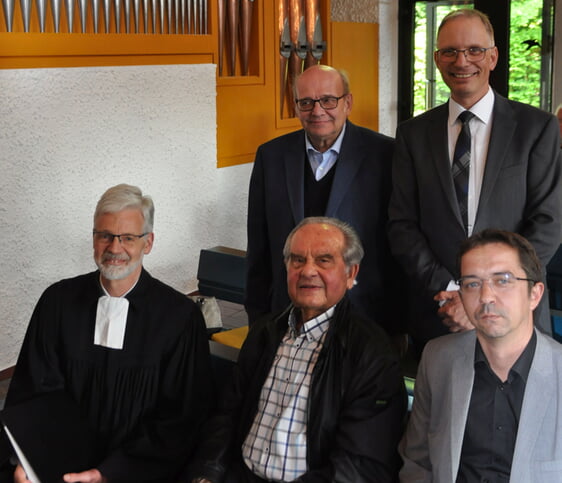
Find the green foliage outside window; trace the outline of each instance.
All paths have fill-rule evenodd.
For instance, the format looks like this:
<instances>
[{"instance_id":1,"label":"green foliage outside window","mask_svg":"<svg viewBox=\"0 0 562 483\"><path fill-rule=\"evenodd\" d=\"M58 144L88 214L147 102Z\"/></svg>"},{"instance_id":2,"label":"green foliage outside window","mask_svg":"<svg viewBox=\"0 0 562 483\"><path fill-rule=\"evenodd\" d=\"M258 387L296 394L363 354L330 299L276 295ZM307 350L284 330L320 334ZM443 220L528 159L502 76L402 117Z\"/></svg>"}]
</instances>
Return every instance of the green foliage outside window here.
<instances>
[{"instance_id":1,"label":"green foliage outside window","mask_svg":"<svg viewBox=\"0 0 562 483\"><path fill-rule=\"evenodd\" d=\"M509 95L511 99L527 103L539 107L540 103L541 65L542 27L542 0L518 0L511 2L510 60L509 87ZM536 40L539 45L533 45Z\"/></svg>"}]
</instances>

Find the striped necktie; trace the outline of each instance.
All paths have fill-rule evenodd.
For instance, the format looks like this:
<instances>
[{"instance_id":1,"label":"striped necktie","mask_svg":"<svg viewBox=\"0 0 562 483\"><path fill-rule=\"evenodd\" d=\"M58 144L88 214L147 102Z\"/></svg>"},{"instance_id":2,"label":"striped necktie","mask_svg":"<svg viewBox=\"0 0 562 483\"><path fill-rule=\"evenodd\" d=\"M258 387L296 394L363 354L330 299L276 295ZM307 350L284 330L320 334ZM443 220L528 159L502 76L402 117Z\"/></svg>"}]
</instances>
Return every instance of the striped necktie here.
<instances>
[{"instance_id":1,"label":"striped necktie","mask_svg":"<svg viewBox=\"0 0 562 483\"><path fill-rule=\"evenodd\" d=\"M468 189L470 166L471 142L471 135L469 127L469 122L475 115L471 112L467 110L460 114L458 118L462 123L462 127L455 147L452 168L452 174L457 198L465 230L468 234Z\"/></svg>"}]
</instances>

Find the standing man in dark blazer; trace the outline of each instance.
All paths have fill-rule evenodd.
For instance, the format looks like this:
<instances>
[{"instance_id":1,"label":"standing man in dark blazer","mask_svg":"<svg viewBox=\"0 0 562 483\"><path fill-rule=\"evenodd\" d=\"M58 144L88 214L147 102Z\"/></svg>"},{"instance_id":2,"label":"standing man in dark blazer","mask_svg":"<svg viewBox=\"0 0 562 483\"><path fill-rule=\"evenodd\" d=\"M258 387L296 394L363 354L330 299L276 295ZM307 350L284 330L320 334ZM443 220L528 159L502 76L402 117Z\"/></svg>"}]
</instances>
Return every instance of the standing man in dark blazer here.
<instances>
[{"instance_id":1,"label":"standing man in dark blazer","mask_svg":"<svg viewBox=\"0 0 562 483\"><path fill-rule=\"evenodd\" d=\"M281 254L286 237L301 220L309 216L331 216L347 222L357 231L365 248L365 256L356 286L350 291L351 300L361 312L381 325L391 334L400 332L400 321L390 300L392 294L397 293L390 282L396 275L385 234L391 185L391 161L393 153L393 139L351 123L347 119L352 107L353 99L346 76L332 67L317 65L308 69L297 78L295 86L296 111L304 129L273 139L258 148L249 189L246 303L250 324L266 313L280 311L288 306L286 271Z\"/></svg>"},{"instance_id":2,"label":"standing man in dark blazer","mask_svg":"<svg viewBox=\"0 0 562 483\"><path fill-rule=\"evenodd\" d=\"M477 10L463 9L452 12L444 18L439 28L434 60L451 92L451 99L446 103L398 126L393 167L393 191L389 212L389 235L392 252L407 272L409 280L408 294L410 318L410 332L419 349L430 339L443 334L472 328L460 301L454 281L459 277L454 263L460 243L470 235L490 226L519 233L531 241L544 267L561 243L561 158L558 125L554 116L527 105L507 100L493 91L489 85L489 77L497 62L498 52L494 44L493 29L487 17ZM468 120L470 161L466 226L462 216L452 172L455 149L463 123L457 118L467 109L475 116ZM535 321L543 332L551 333L547 296L535 312Z\"/></svg>"}]
</instances>

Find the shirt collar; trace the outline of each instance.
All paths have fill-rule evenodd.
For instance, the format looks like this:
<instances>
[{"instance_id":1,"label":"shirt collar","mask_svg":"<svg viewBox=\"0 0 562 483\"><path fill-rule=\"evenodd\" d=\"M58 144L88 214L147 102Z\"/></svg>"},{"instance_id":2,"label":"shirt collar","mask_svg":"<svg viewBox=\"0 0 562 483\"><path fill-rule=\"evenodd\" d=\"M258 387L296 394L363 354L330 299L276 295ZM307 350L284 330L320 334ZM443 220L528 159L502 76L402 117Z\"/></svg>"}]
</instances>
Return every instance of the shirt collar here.
<instances>
[{"instance_id":1,"label":"shirt collar","mask_svg":"<svg viewBox=\"0 0 562 483\"><path fill-rule=\"evenodd\" d=\"M493 89L488 86L488 92L474 105L469 109L477 118L485 124L489 124L492 114L495 96ZM466 109L451 98L450 97L448 106L449 110L449 116L448 121L451 126L457 121L459 114L466 110Z\"/></svg>"},{"instance_id":2,"label":"shirt collar","mask_svg":"<svg viewBox=\"0 0 562 483\"><path fill-rule=\"evenodd\" d=\"M335 309L335 304L325 312L310 320L304 323L299 332L296 327L297 321L296 316L299 309L295 307L292 308L290 313L288 322L289 326L289 330L292 338L302 335L306 337L309 342L320 339L324 333L328 330L330 322L333 316Z\"/></svg>"},{"instance_id":3,"label":"shirt collar","mask_svg":"<svg viewBox=\"0 0 562 483\"><path fill-rule=\"evenodd\" d=\"M140 275L135 282L127 292L120 296L114 298L121 298L125 297L135 288L139 281L140 279ZM108 292L104 286L102 280L101 272L99 275L99 283L105 295L109 297L112 297Z\"/></svg>"},{"instance_id":4,"label":"shirt collar","mask_svg":"<svg viewBox=\"0 0 562 483\"><path fill-rule=\"evenodd\" d=\"M535 352L537 341L536 332L533 330L532 336L525 348L510 370L509 380L512 380L512 373L515 373L520 376L525 383L526 383ZM475 366L479 363L485 363L489 368L489 364L478 339L476 339L475 356Z\"/></svg>"},{"instance_id":5,"label":"shirt collar","mask_svg":"<svg viewBox=\"0 0 562 483\"><path fill-rule=\"evenodd\" d=\"M341 149L341 146L345 132L347 123L344 123L342 130L331 147L327 151L334 151L338 156ZM307 152L314 151L312 152L320 153L317 149L313 147L307 135L305 135L305 144Z\"/></svg>"}]
</instances>

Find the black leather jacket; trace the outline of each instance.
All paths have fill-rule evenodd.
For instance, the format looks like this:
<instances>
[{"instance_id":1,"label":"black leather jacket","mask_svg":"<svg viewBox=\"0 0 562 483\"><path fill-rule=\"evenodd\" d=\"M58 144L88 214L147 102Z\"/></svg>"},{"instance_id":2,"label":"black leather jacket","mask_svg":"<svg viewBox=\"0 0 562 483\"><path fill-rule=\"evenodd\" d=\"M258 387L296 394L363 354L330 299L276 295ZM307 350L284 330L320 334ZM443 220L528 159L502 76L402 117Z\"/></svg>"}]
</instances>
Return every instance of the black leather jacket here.
<instances>
[{"instance_id":1,"label":"black leather jacket","mask_svg":"<svg viewBox=\"0 0 562 483\"><path fill-rule=\"evenodd\" d=\"M396 481L400 463L396 447L402 435L407 405L407 398L398 362L383 329L353 313L349 302L345 297L337 306L312 376L307 425L307 461L309 470L295 481L302 482L374 482L379 483ZM262 386L267 376L279 344L288 327L288 309L281 315L253 326L240 353L230 386L223 397L217 415L209 422L197 456L190 469L190 477L203 476L216 483L221 482L234 461L241 461L241 446L253 422Z\"/></svg>"}]
</instances>

